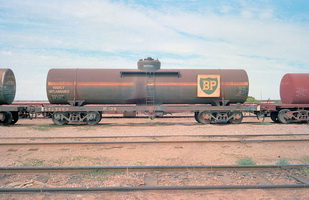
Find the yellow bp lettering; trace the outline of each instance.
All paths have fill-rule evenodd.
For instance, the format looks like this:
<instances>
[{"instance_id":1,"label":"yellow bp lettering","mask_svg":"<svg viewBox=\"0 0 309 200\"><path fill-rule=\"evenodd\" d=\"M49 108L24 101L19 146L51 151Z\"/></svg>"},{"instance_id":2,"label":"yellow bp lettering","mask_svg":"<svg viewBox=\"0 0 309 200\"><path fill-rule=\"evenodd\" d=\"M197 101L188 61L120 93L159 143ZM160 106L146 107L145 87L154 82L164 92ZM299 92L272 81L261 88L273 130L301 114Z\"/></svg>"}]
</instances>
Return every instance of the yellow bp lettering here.
<instances>
[{"instance_id":1,"label":"yellow bp lettering","mask_svg":"<svg viewBox=\"0 0 309 200\"><path fill-rule=\"evenodd\" d=\"M217 86L216 85L216 81L210 80L211 81L207 80L203 80L203 90L213 90L213 87Z\"/></svg>"}]
</instances>

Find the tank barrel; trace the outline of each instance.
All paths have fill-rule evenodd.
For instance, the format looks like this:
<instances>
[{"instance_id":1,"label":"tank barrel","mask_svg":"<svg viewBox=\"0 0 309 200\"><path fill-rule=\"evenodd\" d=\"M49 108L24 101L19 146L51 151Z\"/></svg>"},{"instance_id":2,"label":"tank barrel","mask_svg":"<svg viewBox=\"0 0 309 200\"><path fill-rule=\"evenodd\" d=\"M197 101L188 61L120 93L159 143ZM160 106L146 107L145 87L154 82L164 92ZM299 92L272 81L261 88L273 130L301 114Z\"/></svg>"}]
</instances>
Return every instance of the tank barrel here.
<instances>
[{"instance_id":1,"label":"tank barrel","mask_svg":"<svg viewBox=\"0 0 309 200\"><path fill-rule=\"evenodd\" d=\"M139 69L134 70L124 69L51 69L48 74L47 79L47 96L51 104L67 104L73 101L73 105L90 104L136 104L140 105L155 104L211 104L217 101L225 101L231 103L242 103L246 101L249 89L249 83L246 71L241 69L174 69L170 70L164 69L160 69L161 64L159 60L155 60L149 57L148 58L139 60L137 64Z\"/></svg>"}]
</instances>

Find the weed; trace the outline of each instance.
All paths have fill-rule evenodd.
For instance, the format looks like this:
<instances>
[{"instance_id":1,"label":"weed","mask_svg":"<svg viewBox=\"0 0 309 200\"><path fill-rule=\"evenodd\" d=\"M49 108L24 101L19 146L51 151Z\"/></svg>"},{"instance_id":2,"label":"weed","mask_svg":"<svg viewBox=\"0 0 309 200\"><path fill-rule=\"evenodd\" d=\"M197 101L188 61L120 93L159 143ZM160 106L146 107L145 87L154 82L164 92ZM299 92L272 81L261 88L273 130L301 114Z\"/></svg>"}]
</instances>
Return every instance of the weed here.
<instances>
[{"instance_id":1,"label":"weed","mask_svg":"<svg viewBox=\"0 0 309 200\"><path fill-rule=\"evenodd\" d=\"M29 127L31 129L41 131L48 131L52 129L59 128L63 128L64 126L49 125L38 125Z\"/></svg>"},{"instance_id":2,"label":"weed","mask_svg":"<svg viewBox=\"0 0 309 200\"><path fill-rule=\"evenodd\" d=\"M119 174L123 174L123 171L119 170L113 170L97 169L93 169L92 171L84 173L87 174L97 175L108 176L113 176Z\"/></svg>"},{"instance_id":3,"label":"weed","mask_svg":"<svg viewBox=\"0 0 309 200\"><path fill-rule=\"evenodd\" d=\"M87 177L85 178L92 179L102 181L102 182L106 180L110 177L120 174L122 174L125 172L118 170L113 170L97 169L93 169L93 170L89 172L84 172L83 174Z\"/></svg>"},{"instance_id":4,"label":"weed","mask_svg":"<svg viewBox=\"0 0 309 200\"><path fill-rule=\"evenodd\" d=\"M299 170L302 175L305 176L309 176L309 168L304 167Z\"/></svg>"},{"instance_id":5,"label":"weed","mask_svg":"<svg viewBox=\"0 0 309 200\"><path fill-rule=\"evenodd\" d=\"M96 158L92 157L82 156L78 156L76 157L70 158L71 161L79 161L83 160L94 161L98 161L102 159L97 157Z\"/></svg>"},{"instance_id":6,"label":"weed","mask_svg":"<svg viewBox=\"0 0 309 200\"><path fill-rule=\"evenodd\" d=\"M289 159L284 158L280 158L277 162L276 164L279 165L289 165L290 164L288 160Z\"/></svg>"},{"instance_id":7,"label":"weed","mask_svg":"<svg viewBox=\"0 0 309 200\"><path fill-rule=\"evenodd\" d=\"M33 167L44 166L44 162L45 162L44 160L34 159L30 158L32 159L26 159L22 165L24 167Z\"/></svg>"},{"instance_id":8,"label":"weed","mask_svg":"<svg viewBox=\"0 0 309 200\"><path fill-rule=\"evenodd\" d=\"M261 125L271 125L271 123L269 122L262 122Z\"/></svg>"},{"instance_id":9,"label":"weed","mask_svg":"<svg viewBox=\"0 0 309 200\"><path fill-rule=\"evenodd\" d=\"M304 156L300 158L300 162L303 164L309 164L309 156Z\"/></svg>"},{"instance_id":10,"label":"weed","mask_svg":"<svg viewBox=\"0 0 309 200\"><path fill-rule=\"evenodd\" d=\"M151 123L153 122L147 122L146 125L149 126L159 126L166 125L166 123L157 122Z\"/></svg>"},{"instance_id":11,"label":"weed","mask_svg":"<svg viewBox=\"0 0 309 200\"><path fill-rule=\"evenodd\" d=\"M247 157L244 158L236 161L237 166L238 165L256 165L256 164L251 158Z\"/></svg>"},{"instance_id":12,"label":"weed","mask_svg":"<svg viewBox=\"0 0 309 200\"><path fill-rule=\"evenodd\" d=\"M56 160L52 160L53 163L56 163L60 165L67 165L67 163L72 163L82 161L87 161L92 163L93 162L101 160L101 158L93 158L84 156L80 156L72 157L65 156L63 157L57 158Z\"/></svg>"}]
</instances>

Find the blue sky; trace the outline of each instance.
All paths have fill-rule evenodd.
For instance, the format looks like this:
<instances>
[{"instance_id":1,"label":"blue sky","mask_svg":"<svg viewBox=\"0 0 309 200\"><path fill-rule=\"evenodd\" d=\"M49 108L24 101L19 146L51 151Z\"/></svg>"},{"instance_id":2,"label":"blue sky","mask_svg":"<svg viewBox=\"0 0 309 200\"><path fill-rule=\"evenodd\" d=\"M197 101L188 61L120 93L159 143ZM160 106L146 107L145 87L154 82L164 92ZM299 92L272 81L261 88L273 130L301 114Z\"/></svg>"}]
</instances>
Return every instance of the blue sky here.
<instances>
[{"instance_id":1,"label":"blue sky","mask_svg":"<svg viewBox=\"0 0 309 200\"><path fill-rule=\"evenodd\" d=\"M160 0L156 1L150 0L68 0L64 1L56 0L51 1L35 0L0 0L0 68L10 68L14 71L17 81L17 100L47 100L45 89L46 76L50 68L137 68L136 63L139 59L151 56L159 59L164 69L188 68L207 69L245 69L249 75L250 85L250 95L260 99L279 99L279 87L282 76L286 73L309 73L309 1L305 0L247 0L218 1L214 0Z\"/></svg>"}]
</instances>

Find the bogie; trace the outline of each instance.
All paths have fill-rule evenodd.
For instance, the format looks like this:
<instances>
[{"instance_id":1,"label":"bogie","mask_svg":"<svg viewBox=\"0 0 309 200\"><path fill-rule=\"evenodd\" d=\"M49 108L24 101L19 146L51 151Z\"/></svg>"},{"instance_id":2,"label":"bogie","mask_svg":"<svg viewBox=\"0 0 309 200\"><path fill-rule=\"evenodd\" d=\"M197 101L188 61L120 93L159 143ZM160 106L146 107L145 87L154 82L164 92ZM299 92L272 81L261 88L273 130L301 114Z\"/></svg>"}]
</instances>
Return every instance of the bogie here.
<instances>
[{"instance_id":1,"label":"bogie","mask_svg":"<svg viewBox=\"0 0 309 200\"><path fill-rule=\"evenodd\" d=\"M194 117L196 121L203 124L218 123L225 123L238 124L242 122L243 116L242 112L214 112L206 111L202 111L200 112L196 112Z\"/></svg>"},{"instance_id":2,"label":"bogie","mask_svg":"<svg viewBox=\"0 0 309 200\"><path fill-rule=\"evenodd\" d=\"M100 112L90 111L88 112L55 112L52 116L53 122L57 125L64 125L70 123L82 123L84 122L88 124L89 125L93 125L97 124L101 121L102 117L102 115Z\"/></svg>"}]
</instances>

